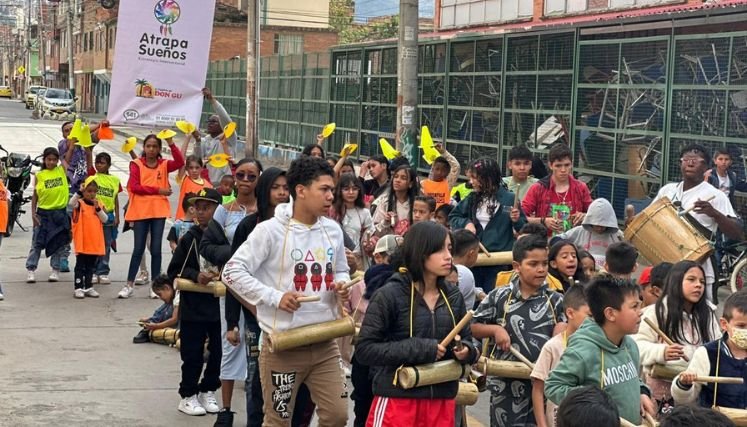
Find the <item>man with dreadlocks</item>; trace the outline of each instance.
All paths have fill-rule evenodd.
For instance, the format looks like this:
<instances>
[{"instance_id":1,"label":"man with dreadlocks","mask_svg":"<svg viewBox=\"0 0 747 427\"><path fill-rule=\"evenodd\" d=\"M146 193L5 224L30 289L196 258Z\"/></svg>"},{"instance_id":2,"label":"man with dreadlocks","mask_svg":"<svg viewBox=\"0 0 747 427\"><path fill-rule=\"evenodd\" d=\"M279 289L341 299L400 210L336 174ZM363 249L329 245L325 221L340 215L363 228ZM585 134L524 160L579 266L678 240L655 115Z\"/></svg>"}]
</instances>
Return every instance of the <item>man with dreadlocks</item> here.
<instances>
[{"instance_id":1,"label":"man with dreadlocks","mask_svg":"<svg viewBox=\"0 0 747 427\"><path fill-rule=\"evenodd\" d=\"M515 242L514 231L518 231L526 222L526 218L518 207L514 193L508 191L502 181L502 175L500 167L494 159L483 158L472 163L470 181L473 187L473 191L453 209L449 216L449 220L452 230L466 229L476 234L482 243L490 252L505 251L511 251ZM476 284L488 293L494 287L495 277L502 266L473 267Z\"/></svg>"},{"instance_id":2,"label":"man with dreadlocks","mask_svg":"<svg viewBox=\"0 0 747 427\"><path fill-rule=\"evenodd\" d=\"M551 148L548 155L548 162L552 173L531 186L521 204L522 210L527 216L529 222L540 223L548 228L548 232L554 235L568 231L569 229L582 223L588 208L592 201L589 189L586 184L572 177L572 153L567 145L563 143L558 143Z\"/></svg>"}]
</instances>

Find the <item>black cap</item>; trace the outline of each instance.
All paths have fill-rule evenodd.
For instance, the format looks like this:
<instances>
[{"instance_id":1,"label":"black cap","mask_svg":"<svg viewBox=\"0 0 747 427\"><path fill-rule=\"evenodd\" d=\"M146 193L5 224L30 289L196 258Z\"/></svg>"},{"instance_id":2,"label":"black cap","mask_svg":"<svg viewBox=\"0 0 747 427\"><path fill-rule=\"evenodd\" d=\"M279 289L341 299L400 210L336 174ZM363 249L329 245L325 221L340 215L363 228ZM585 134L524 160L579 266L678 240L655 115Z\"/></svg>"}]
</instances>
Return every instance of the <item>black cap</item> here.
<instances>
[{"instance_id":1,"label":"black cap","mask_svg":"<svg viewBox=\"0 0 747 427\"><path fill-rule=\"evenodd\" d=\"M203 200L215 203L219 205L222 204L222 197L220 193L216 190L212 188L203 188L194 196L189 198L188 202L193 205L196 201Z\"/></svg>"}]
</instances>

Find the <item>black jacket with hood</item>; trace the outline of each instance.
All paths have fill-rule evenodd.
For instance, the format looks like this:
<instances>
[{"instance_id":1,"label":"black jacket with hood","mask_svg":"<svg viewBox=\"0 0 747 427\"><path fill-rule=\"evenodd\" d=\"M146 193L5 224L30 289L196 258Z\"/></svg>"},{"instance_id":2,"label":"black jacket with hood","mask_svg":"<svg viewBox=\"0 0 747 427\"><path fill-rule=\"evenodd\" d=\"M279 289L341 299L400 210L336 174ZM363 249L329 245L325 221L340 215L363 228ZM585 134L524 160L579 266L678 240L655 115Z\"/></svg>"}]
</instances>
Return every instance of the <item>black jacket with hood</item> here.
<instances>
[{"instance_id":1,"label":"black jacket with hood","mask_svg":"<svg viewBox=\"0 0 747 427\"><path fill-rule=\"evenodd\" d=\"M182 278L197 282L200 271L200 263L198 255L203 232L199 226L195 225L188 230L179 241L167 269L167 275L171 281L177 278ZM191 292L180 292L180 320L192 322L220 322L220 315L219 300L211 294L207 294Z\"/></svg>"},{"instance_id":2,"label":"black jacket with hood","mask_svg":"<svg viewBox=\"0 0 747 427\"><path fill-rule=\"evenodd\" d=\"M373 391L376 396L406 398L435 398L450 399L456 396L458 389L458 380L449 382L405 390L393 385L395 371L402 365L411 366L436 362L437 345L453 328L466 313L464 301L458 287L447 285L442 278L438 284L448 300L448 306L441 295L438 299L435 309L431 311L417 290L411 304L411 280L406 274L394 273L384 286L376 291L367 309L356 347L356 359L363 364L379 368L373 379ZM469 356L462 364L474 364L480 355L471 343L471 331L468 325L460 333L463 342L469 349ZM454 359L450 345L442 360ZM413 311L413 332L410 338L410 330L411 308ZM453 313L453 319L449 309L449 305Z\"/></svg>"}]
</instances>

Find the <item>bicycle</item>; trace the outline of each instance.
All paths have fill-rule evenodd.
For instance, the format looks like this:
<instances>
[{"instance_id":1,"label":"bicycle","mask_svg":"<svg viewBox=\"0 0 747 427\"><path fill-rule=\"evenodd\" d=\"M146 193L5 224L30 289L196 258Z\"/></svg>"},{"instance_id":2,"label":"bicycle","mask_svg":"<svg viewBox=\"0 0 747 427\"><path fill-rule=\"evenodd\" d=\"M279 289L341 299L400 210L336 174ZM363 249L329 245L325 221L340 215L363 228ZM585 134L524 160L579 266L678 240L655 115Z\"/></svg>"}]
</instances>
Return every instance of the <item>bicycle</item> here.
<instances>
[{"instance_id":1,"label":"bicycle","mask_svg":"<svg viewBox=\"0 0 747 427\"><path fill-rule=\"evenodd\" d=\"M726 243L723 248L720 263L718 263L718 285L724 287L728 281L731 292L734 293L742 289L747 279L747 241Z\"/></svg>"}]
</instances>

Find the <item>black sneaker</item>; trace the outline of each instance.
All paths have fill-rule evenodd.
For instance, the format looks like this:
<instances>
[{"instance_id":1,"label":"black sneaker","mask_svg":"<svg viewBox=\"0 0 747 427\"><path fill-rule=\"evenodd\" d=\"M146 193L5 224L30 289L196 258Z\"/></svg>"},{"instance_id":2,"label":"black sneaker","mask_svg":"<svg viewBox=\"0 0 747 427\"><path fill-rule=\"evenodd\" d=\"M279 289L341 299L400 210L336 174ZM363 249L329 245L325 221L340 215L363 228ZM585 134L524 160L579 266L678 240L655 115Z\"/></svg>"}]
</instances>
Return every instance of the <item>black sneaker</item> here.
<instances>
[{"instance_id":1,"label":"black sneaker","mask_svg":"<svg viewBox=\"0 0 747 427\"><path fill-rule=\"evenodd\" d=\"M133 338L133 343L145 343L149 342L149 334L147 330L143 329Z\"/></svg>"},{"instance_id":2,"label":"black sneaker","mask_svg":"<svg viewBox=\"0 0 747 427\"><path fill-rule=\"evenodd\" d=\"M219 412L217 414L217 418L215 424L214 422L214 427L232 427L233 425L234 412L230 411L230 409L224 408Z\"/></svg>"}]
</instances>

